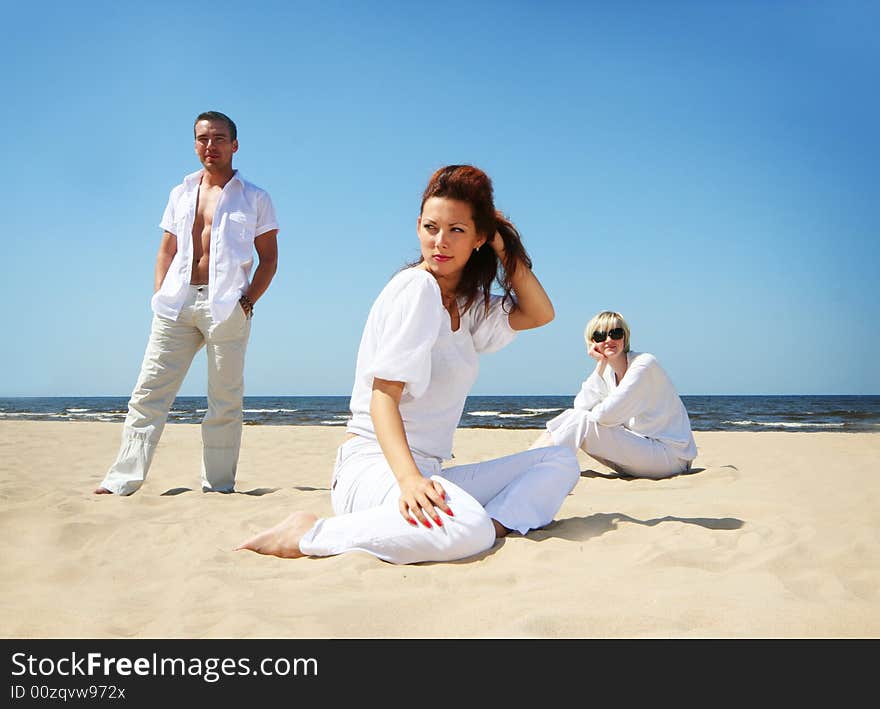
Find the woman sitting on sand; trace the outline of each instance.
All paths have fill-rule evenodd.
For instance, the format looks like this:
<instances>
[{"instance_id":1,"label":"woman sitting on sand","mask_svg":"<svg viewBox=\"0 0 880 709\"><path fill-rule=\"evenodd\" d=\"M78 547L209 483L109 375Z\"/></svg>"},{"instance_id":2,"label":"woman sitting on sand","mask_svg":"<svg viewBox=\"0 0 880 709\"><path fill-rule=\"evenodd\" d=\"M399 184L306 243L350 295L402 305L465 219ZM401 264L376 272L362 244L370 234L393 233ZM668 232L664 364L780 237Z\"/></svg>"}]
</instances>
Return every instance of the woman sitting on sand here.
<instances>
[{"instance_id":1,"label":"woman sitting on sand","mask_svg":"<svg viewBox=\"0 0 880 709\"><path fill-rule=\"evenodd\" d=\"M623 474L636 477L661 478L681 473L689 469L697 453L688 415L668 376L652 354L630 351L630 328L618 312L603 311L591 319L584 333L589 356L597 361L595 369L584 382L573 406L546 423L547 431L532 445L531 450L547 445L563 445L575 450L579 448L600 462Z\"/></svg>"},{"instance_id":2,"label":"woman sitting on sand","mask_svg":"<svg viewBox=\"0 0 880 709\"><path fill-rule=\"evenodd\" d=\"M417 229L421 250L421 260L394 276L376 299L369 314L359 348L346 438L337 453L330 497L335 515L321 520L309 512L297 512L236 548L282 557L327 556L359 549L396 564L455 560L483 552L512 529L522 534L548 524L580 477L575 452L565 447L542 448L480 463L440 469L442 460L451 458L453 437L468 393L477 376L479 354L498 350L512 341L517 331L543 326L554 317L553 306L531 269L531 263L515 227L494 207L492 183L485 173L471 166L447 166L434 173L423 195ZM496 276L505 296L489 294Z\"/></svg>"}]
</instances>

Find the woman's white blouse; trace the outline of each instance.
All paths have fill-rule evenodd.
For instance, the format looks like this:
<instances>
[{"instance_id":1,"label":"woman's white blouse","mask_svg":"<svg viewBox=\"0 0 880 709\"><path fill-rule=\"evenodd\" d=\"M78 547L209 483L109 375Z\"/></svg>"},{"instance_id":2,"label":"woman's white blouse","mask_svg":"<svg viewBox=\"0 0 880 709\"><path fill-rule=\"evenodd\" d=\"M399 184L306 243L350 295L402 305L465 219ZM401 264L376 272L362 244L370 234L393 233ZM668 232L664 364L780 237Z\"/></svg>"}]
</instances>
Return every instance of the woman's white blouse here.
<instances>
[{"instance_id":1,"label":"woman's white blouse","mask_svg":"<svg viewBox=\"0 0 880 709\"><path fill-rule=\"evenodd\" d=\"M399 406L410 449L420 455L444 459L451 458L453 435L461 417L466 397L477 378L480 353L497 351L512 341L516 333L510 326L501 296L492 295L488 312L479 298L461 317L459 330L452 332L450 318L442 303L439 285L433 275L415 266L396 274L382 291L371 308L359 346L354 384L350 403L351 415L346 430L373 440L376 436L370 413L373 378L406 383Z\"/></svg>"},{"instance_id":2,"label":"woman's white blouse","mask_svg":"<svg viewBox=\"0 0 880 709\"><path fill-rule=\"evenodd\" d=\"M638 434L661 441L672 447L681 458L691 460L697 456L697 449L692 433L688 414L669 377L651 353L627 352L628 368L621 382L617 384L612 366L607 365L601 377L594 371L584 382L574 401L574 409L585 411L587 418L605 426L621 425Z\"/></svg>"}]
</instances>

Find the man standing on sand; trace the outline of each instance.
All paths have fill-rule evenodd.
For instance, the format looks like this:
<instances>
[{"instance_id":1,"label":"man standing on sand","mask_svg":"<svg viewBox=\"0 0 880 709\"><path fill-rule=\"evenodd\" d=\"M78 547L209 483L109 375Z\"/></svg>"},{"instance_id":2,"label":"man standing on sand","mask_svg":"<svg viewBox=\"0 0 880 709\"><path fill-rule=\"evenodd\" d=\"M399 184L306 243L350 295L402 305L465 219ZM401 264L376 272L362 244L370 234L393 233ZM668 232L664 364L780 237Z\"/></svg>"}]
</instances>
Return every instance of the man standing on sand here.
<instances>
[{"instance_id":1,"label":"man standing on sand","mask_svg":"<svg viewBox=\"0 0 880 709\"><path fill-rule=\"evenodd\" d=\"M233 154L238 150L237 129L230 117L212 110L199 115L194 123L195 151L204 169L185 177L182 183L172 189L160 226L164 231L156 260L152 328L139 377L129 403L118 457L94 493L128 495L138 490L145 480L171 406L197 351L205 344L208 358L208 409L202 423L202 491L233 491L242 433L243 369L254 304L267 289L277 269L277 220L269 193L243 179L232 166ZM251 280L254 248L260 260Z\"/></svg>"}]
</instances>

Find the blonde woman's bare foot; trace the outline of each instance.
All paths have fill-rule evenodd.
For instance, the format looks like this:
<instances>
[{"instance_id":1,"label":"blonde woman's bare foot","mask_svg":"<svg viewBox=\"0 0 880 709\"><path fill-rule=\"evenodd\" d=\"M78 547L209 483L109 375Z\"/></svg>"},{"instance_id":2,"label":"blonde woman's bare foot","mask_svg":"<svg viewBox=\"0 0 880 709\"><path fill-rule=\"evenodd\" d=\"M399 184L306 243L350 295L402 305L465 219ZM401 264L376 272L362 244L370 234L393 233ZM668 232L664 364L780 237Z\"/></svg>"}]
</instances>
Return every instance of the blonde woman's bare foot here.
<instances>
[{"instance_id":1,"label":"blonde woman's bare foot","mask_svg":"<svg viewBox=\"0 0 880 709\"><path fill-rule=\"evenodd\" d=\"M553 446L554 444L553 440L548 432L544 431L532 444L528 450L544 447Z\"/></svg>"},{"instance_id":2,"label":"blonde woman's bare foot","mask_svg":"<svg viewBox=\"0 0 880 709\"><path fill-rule=\"evenodd\" d=\"M103 487L97 487L93 492L93 493L98 495L109 494L113 494L111 491Z\"/></svg>"},{"instance_id":3,"label":"blonde woman's bare foot","mask_svg":"<svg viewBox=\"0 0 880 709\"><path fill-rule=\"evenodd\" d=\"M313 513L302 511L293 513L280 523L256 535L234 548L234 551L246 549L260 554L277 556L283 558L298 558L306 555L299 549L299 543L302 537L314 524L318 518Z\"/></svg>"}]
</instances>

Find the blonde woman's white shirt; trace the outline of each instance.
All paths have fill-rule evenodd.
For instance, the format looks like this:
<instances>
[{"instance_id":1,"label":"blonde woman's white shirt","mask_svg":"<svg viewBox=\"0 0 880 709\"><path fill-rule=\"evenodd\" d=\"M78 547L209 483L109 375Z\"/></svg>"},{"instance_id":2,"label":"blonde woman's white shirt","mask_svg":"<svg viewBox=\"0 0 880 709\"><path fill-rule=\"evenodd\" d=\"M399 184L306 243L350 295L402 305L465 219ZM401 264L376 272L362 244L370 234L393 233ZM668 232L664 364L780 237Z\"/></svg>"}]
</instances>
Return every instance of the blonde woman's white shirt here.
<instances>
[{"instance_id":1,"label":"blonde woman's white shirt","mask_svg":"<svg viewBox=\"0 0 880 709\"><path fill-rule=\"evenodd\" d=\"M250 275L254 262L254 242L257 237L278 228L274 207L268 192L243 179L238 170L224 187L215 208L211 232L208 292L208 299L211 315L215 323L223 322L233 313L241 296L249 288ZM152 308L156 314L169 319L176 319L187 297L191 278L193 253L192 232L200 183L203 170L185 176L183 182L172 189L160 225L163 230L175 235L177 240L177 251L160 288L154 295L151 302Z\"/></svg>"},{"instance_id":2,"label":"blonde woman's white shirt","mask_svg":"<svg viewBox=\"0 0 880 709\"><path fill-rule=\"evenodd\" d=\"M627 355L628 367L622 381L618 384L612 367L607 365L601 377L594 370L584 382L574 401L574 409L585 412L586 418L603 426L622 426L640 435L660 441L673 449L679 457L685 460L693 460L697 455L697 448L692 433L688 414L669 377L652 354L629 351ZM553 432L553 420L546 425Z\"/></svg>"},{"instance_id":3,"label":"blonde woman's white shirt","mask_svg":"<svg viewBox=\"0 0 880 709\"><path fill-rule=\"evenodd\" d=\"M435 278L425 270L415 267L400 272L389 281L372 306L361 338L350 405L352 414L346 430L369 439L377 440L370 413L373 379L378 378L405 383L399 407L410 449L416 454L441 460L451 459L453 435L460 419L467 396L477 377L479 369L479 354L497 351L512 341L517 334L510 326L501 296L492 295L488 312L479 298L461 317L459 330L452 331L450 318L442 303L440 288Z\"/></svg>"}]
</instances>

